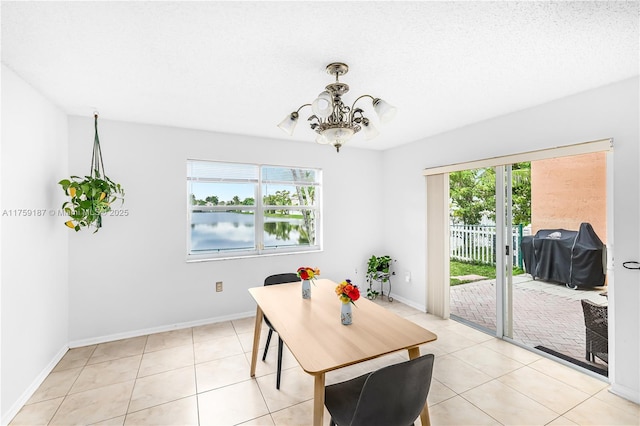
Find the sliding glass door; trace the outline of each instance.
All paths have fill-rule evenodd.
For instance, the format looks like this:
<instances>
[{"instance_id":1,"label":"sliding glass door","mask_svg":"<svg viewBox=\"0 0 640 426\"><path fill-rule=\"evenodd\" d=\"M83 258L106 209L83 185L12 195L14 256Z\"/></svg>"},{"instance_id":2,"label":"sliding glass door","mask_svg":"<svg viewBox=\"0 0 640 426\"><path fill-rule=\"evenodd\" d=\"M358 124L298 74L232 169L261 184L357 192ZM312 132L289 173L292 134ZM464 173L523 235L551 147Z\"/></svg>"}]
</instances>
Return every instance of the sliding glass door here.
<instances>
[{"instance_id":1,"label":"sliding glass door","mask_svg":"<svg viewBox=\"0 0 640 426\"><path fill-rule=\"evenodd\" d=\"M523 231L530 223L530 194L529 163L519 163L512 165L481 168L452 172L449 177L450 219L450 290L451 313L456 319L497 335L513 338L513 283L514 265L517 273L521 273L522 261L520 246Z\"/></svg>"},{"instance_id":2,"label":"sliding glass door","mask_svg":"<svg viewBox=\"0 0 640 426\"><path fill-rule=\"evenodd\" d=\"M496 182L495 169L491 167L452 172L449 176L450 220L449 253L450 275L450 292L451 314L455 319L491 333L496 333L499 321L496 314L497 308L496 280L498 248L496 218Z\"/></svg>"},{"instance_id":3,"label":"sliding glass door","mask_svg":"<svg viewBox=\"0 0 640 426\"><path fill-rule=\"evenodd\" d=\"M611 272L607 259L613 257L612 249L607 244L607 235L613 228L610 215L610 190L612 186L612 139L598 141L432 168L425 170L427 202L427 271L426 305L428 312L444 318L452 317L473 325L501 338L529 347L606 375L608 354L606 345L587 354L590 343L584 329L588 319L585 304L596 304L604 313L601 317L607 319L607 272ZM474 208L483 205L480 225L493 226L493 234L478 239L457 234L456 207ZM491 279L489 270L476 268L474 273L453 271L454 257L467 252L472 249L491 247L495 258L476 257L466 262L475 267L492 263L495 276ZM453 184L459 172L472 172L473 178L467 188L480 184L482 191L456 204ZM471 283L492 295L488 298L477 292L468 292L465 298L453 295L464 288L472 289ZM475 311L475 317L462 315L456 304L461 299L469 312ZM452 281L463 275L476 275L465 283ZM489 176L494 177L492 192L485 187Z\"/></svg>"},{"instance_id":4,"label":"sliding glass door","mask_svg":"<svg viewBox=\"0 0 640 426\"><path fill-rule=\"evenodd\" d=\"M504 229L499 247L503 248L502 265L498 265L497 296L502 309L498 311L498 323L503 325L497 335L604 375L608 372L606 349L599 358L586 359L585 320L589 318L583 307L584 303L594 304L606 311L607 301L606 293L606 178L606 152L595 152L496 167L496 204L504 223L496 227ZM524 229L527 235L518 236L519 229ZM528 219L522 212L528 204ZM523 194L527 194L528 200L522 200ZM523 164L530 164L526 170Z\"/></svg>"}]
</instances>

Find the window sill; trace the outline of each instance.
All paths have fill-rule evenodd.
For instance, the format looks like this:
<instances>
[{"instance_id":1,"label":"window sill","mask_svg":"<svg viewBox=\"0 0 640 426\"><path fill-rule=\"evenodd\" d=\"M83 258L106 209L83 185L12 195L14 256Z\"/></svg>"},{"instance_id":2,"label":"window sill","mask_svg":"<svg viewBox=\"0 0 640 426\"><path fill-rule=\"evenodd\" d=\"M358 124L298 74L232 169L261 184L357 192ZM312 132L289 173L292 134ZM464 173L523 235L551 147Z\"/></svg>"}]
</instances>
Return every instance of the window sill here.
<instances>
[{"instance_id":1,"label":"window sill","mask_svg":"<svg viewBox=\"0 0 640 426\"><path fill-rule=\"evenodd\" d=\"M214 257L206 257L206 255L194 255L188 256L185 260L186 263L196 263L214 261L223 261L270 257L279 256L288 256L300 254L323 252L323 248L316 248L302 249L297 251L277 252L266 252L253 254L233 255Z\"/></svg>"}]
</instances>

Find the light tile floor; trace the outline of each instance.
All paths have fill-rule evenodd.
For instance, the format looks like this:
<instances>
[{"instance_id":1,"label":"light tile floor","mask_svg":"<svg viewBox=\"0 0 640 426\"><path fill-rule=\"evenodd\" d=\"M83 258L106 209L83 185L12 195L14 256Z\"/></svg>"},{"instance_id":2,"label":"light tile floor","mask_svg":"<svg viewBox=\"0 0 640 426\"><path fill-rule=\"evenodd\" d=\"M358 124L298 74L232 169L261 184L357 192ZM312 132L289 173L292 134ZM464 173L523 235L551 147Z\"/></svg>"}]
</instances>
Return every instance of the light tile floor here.
<instances>
[{"instance_id":1,"label":"light tile floor","mask_svg":"<svg viewBox=\"0 0 640 426\"><path fill-rule=\"evenodd\" d=\"M254 317L239 320L155 334L70 350L13 420L10 425L234 425L309 425L312 413L313 379L303 372L285 346L281 390L275 389L277 347L271 347L265 362L259 360L255 380L249 377ZM394 312L435 332L439 339L420 348L423 353L434 353L436 357L433 379L428 399L432 425L639 425L640 407L609 392L607 383L451 320L442 320L420 312L398 302L378 301ZM335 383L405 359L407 353L398 353L330 373L326 383ZM325 421L330 422L325 409Z\"/></svg>"}]
</instances>

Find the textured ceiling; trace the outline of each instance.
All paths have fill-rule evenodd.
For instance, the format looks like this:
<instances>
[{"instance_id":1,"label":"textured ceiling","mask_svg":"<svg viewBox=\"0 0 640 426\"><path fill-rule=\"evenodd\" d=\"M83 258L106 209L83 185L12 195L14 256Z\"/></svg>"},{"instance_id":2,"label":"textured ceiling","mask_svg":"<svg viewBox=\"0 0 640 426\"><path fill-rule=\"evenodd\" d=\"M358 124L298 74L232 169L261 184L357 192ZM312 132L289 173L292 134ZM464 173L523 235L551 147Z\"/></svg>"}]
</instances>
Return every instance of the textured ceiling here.
<instances>
[{"instance_id":1,"label":"textured ceiling","mask_svg":"<svg viewBox=\"0 0 640 426\"><path fill-rule=\"evenodd\" d=\"M379 125L374 114L372 120L382 133L372 142L357 134L350 145L375 149L384 149L638 75L639 71L639 2L180 2L1 2L2 62L70 114L90 116L97 108L102 118L276 138L289 138L275 126L291 111L313 100L333 78L325 73L326 64L336 61L347 62L351 71L340 79L352 88L344 98L350 105L361 93L380 97L399 108L394 122ZM315 137L305 123L305 109L292 139L313 143Z\"/></svg>"}]
</instances>

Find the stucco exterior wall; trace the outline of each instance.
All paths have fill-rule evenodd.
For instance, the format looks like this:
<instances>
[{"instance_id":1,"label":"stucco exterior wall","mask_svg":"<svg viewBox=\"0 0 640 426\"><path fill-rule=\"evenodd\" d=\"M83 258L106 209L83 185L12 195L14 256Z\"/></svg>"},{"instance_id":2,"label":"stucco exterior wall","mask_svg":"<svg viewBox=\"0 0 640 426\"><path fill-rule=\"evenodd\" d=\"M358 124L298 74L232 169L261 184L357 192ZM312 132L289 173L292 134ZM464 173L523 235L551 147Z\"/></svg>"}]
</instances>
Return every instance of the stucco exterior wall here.
<instances>
[{"instance_id":1,"label":"stucco exterior wall","mask_svg":"<svg viewBox=\"0 0 640 426\"><path fill-rule=\"evenodd\" d=\"M531 163L531 200L532 234L541 229L552 229L561 228L569 230L578 230L581 223L586 222L590 223L597 234L605 244L607 240L606 227L606 153L597 153L535 161Z\"/></svg>"}]
</instances>

